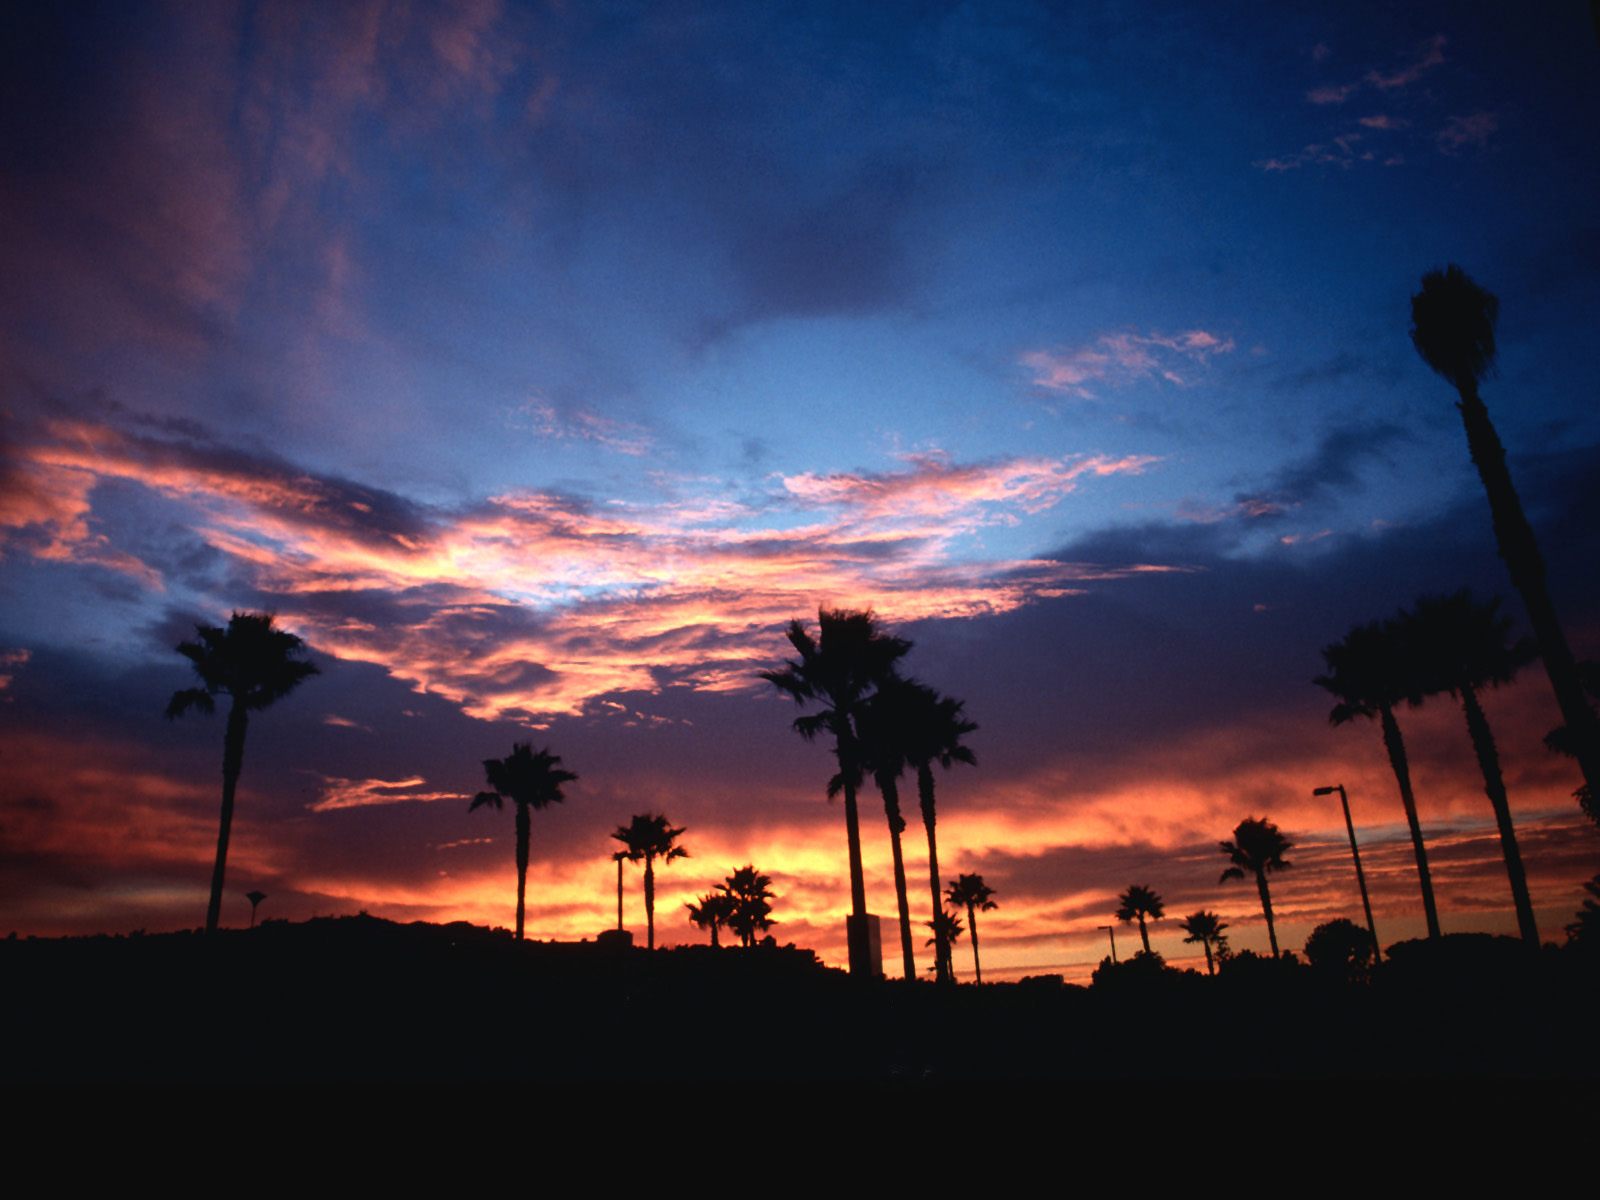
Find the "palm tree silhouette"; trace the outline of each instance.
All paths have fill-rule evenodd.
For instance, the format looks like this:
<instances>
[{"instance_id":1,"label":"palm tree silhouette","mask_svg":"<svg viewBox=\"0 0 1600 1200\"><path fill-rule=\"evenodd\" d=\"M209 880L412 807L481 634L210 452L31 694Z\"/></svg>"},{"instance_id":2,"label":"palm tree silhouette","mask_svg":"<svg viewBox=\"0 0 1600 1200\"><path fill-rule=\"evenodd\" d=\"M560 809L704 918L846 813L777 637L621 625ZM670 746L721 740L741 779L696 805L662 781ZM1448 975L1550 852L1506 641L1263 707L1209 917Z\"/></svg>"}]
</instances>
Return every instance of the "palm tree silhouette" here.
<instances>
[{"instance_id":1,"label":"palm tree silhouette","mask_svg":"<svg viewBox=\"0 0 1600 1200\"><path fill-rule=\"evenodd\" d=\"M1478 690L1511 682L1517 672L1537 656L1533 643L1527 639L1511 642L1511 618L1500 615L1497 598L1479 604L1466 589L1451 595L1424 597L1398 619L1400 635L1406 639L1421 671L1424 690L1429 694L1444 692L1459 696L1464 710L1468 731L1484 778L1485 790L1496 818L1521 936L1536 947L1540 942L1494 738L1478 697Z\"/></svg>"},{"instance_id":2,"label":"palm tree silhouette","mask_svg":"<svg viewBox=\"0 0 1600 1200\"><path fill-rule=\"evenodd\" d=\"M962 874L947 888L946 897L949 904L958 908L965 907L974 957L975 981L981 985L981 971L976 914L978 910L991 911L997 907L992 898L996 893L986 885L980 874Z\"/></svg>"},{"instance_id":3,"label":"palm tree silhouette","mask_svg":"<svg viewBox=\"0 0 1600 1200\"><path fill-rule=\"evenodd\" d=\"M623 863L628 860L628 853L624 849L612 853L611 857L617 868L617 929L620 933L624 927L623 880Z\"/></svg>"},{"instance_id":4,"label":"palm tree silhouette","mask_svg":"<svg viewBox=\"0 0 1600 1200\"><path fill-rule=\"evenodd\" d=\"M266 894L258 890L253 890L246 893L246 899L250 901L251 907L250 929L254 929L256 923L257 909L262 901L267 898Z\"/></svg>"},{"instance_id":5,"label":"palm tree silhouette","mask_svg":"<svg viewBox=\"0 0 1600 1200\"><path fill-rule=\"evenodd\" d=\"M948 958L950 949L958 941L964 930L958 915L942 908L936 914L933 920L924 924L935 934L925 942L925 946L943 947ZM954 978L953 964L946 962L943 977L953 983ZM934 969L938 970L940 965L936 962Z\"/></svg>"},{"instance_id":6,"label":"palm tree silhouette","mask_svg":"<svg viewBox=\"0 0 1600 1200\"><path fill-rule=\"evenodd\" d=\"M623 844L628 859L635 862L644 861L644 884L647 919L647 948L653 950L654 880L654 861L659 858L666 862L689 856L689 851L674 843L686 829L670 827L666 816L659 814L641 814L633 817L629 825L619 827L611 836Z\"/></svg>"},{"instance_id":7,"label":"palm tree silhouette","mask_svg":"<svg viewBox=\"0 0 1600 1200\"><path fill-rule=\"evenodd\" d=\"M1213 945L1220 951L1227 946L1227 938L1223 931L1230 927L1217 914L1204 910L1188 915L1181 925L1186 934L1184 942L1189 944L1198 943L1202 945L1205 952L1209 976L1214 974Z\"/></svg>"},{"instance_id":8,"label":"palm tree silhouette","mask_svg":"<svg viewBox=\"0 0 1600 1200\"><path fill-rule=\"evenodd\" d=\"M974 752L962 743L962 738L979 727L964 716L962 701L942 696L931 688L909 681L904 688L897 688L899 702L905 710L906 758L917 774L920 807L928 843L929 876L934 916L943 911L937 850L935 781L932 767L936 763L947 770L957 763L976 764ZM936 944L943 926L933 925L936 942L935 976L940 981L951 980L950 947Z\"/></svg>"},{"instance_id":9,"label":"palm tree silhouette","mask_svg":"<svg viewBox=\"0 0 1600 1200\"><path fill-rule=\"evenodd\" d=\"M890 836L905 979L916 979L916 973L901 835L906 826L900 807L898 782L907 764L907 748L913 735L914 709L910 693L920 686L898 678L881 682L876 691L862 706L857 719L857 731L862 767L871 774L883 799ZM842 777L836 776L830 787L830 796L836 794L842 784Z\"/></svg>"},{"instance_id":10,"label":"palm tree silhouette","mask_svg":"<svg viewBox=\"0 0 1600 1200\"><path fill-rule=\"evenodd\" d=\"M206 713L214 712L216 695L228 695L230 702L225 734L220 827L206 920L206 933L215 933L219 921L237 783L241 771L249 711L265 708L295 689L304 679L319 673L316 666L294 656L305 646L301 638L275 626L273 614L232 612L227 628L196 625L198 641L180 643L175 649L190 661L203 686L175 691L165 711L170 720L194 708Z\"/></svg>"},{"instance_id":11,"label":"palm tree silhouette","mask_svg":"<svg viewBox=\"0 0 1600 1200\"><path fill-rule=\"evenodd\" d=\"M515 937L520 942L524 936L525 892L530 843L530 812L565 800L560 785L576 781L579 776L560 767L561 759L547 748L535 754L528 743L514 743L512 754L503 760L483 759L487 783L492 790L477 793L469 806L469 812L487 805L499 811L507 798L515 805L517 888Z\"/></svg>"},{"instance_id":12,"label":"palm tree silhouette","mask_svg":"<svg viewBox=\"0 0 1600 1200\"><path fill-rule=\"evenodd\" d=\"M1499 552L1525 605L1546 670L1566 724L1573 732L1574 748L1590 795L1600 795L1600 719L1586 701L1578 669L1549 595L1544 561L1509 474L1504 450L1479 393L1479 382L1492 371L1496 352L1494 331L1499 300L1471 280L1457 265L1424 274L1419 292L1412 297L1412 341L1422 359L1457 390L1469 450L1487 495Z\"/></svg>"},{"instance_id":13,"label":"palm tree silhouette","mask_svg":"<svg viewBox=\"0 0 1600 1200\"><path fill-rule=\"evenodd\" d=\"M1404 639L1398 636L1392 623L1373 622L1351 629L1341 642L1325 647L1322 652L1329 672L1313 680L1340 700L1330 712L1330 722L1337 726L1361 717L1379 717L1385 747L1398 785L1413 844L1429 937L1441 936L1425 846L1415 803L1404 742L1393 708L1404 699L1418 704L1423 694L1416 664Z\"/></svg>"},{"instance_id":14,"label":"palm tree silhouette","mask_svg":"<svg viewBox=\"0 0 1600 1200\"><path fill-rule=\"evenodd\" d=\"M1245 878L1247 873L1253 875L1256 881L1268 929L1273 956L1277 958L1279 954L1267 877L1268 873L1289 868L1291 864L1283 857L1293 845L1273 823L1264 819L1246 818L1235 827L1233 840L1219 843L1221 852L1229 858L1232 865L1222 873L1219 882Z\"/></svg>"},{"instance_id":15,"label":"palm tree silhouette","mask_svg":"<svg viewBox=\"0 0 1600 1200\"><path fill-rule=\"evenodd\" d=\"M1563 724L1551 730L1544 739L1547 749L1571 757L1576 757L1576 743L1569 726ZM1600 701L1600 663L1586 661L1579 664L1578 670L1585 693L1591 700ZM1591 820L1600 826L1600 793L1594 793L1585 782L1575 790L1574 795L1583 811Z\"/></svg>"},{"instance_id":16,"label":"palm tree silhouette","mask_svg":"<svg viewBox=\"0 0 1600 1200\"><path fill-rule=\"evenodd\" d=\"M712 892L698 898L698 903L685 903L691 922L701 929L709 930L711 947L719 947L719 929L730 921L734 910L734 902L731 896L722 892Z\"/></svg>"},{"instance_id":17,"label":"palm tree silhouette","mask_svg":"<svg viewBox=\"0 0 1600 1200\"><path fill-rule=\"evenodd\" d=\"M848 932L851 973L866 979L874 973L866 924L866 909L856 794L862 771L855 723L862 706L880 684L892 676L896 662L910 650L911 642L883 633L873 612L821 608L819 612L819 637L814 641L800 620L792 621L786 635L798 656L777 670L759 672L759 676L802 705L813 702L822 706L818 712L796 718L793 728L809 741L824 731L833 735L840 788L844 793L852 909Z\"/></svg>"},{"instance_id":18,"label":"palm tree silhouette","mask_svg":"<svg viewBox=\"0 0 1600 1200\"><path fill-rule=\"evenodd\" d=\"M1159 920L1164 916L1164 905L1160 896L1146 885L1132 885L1120 896L1120 905L1115 915L1124 922L1137 920L1145 954L1151 953L1146 923L1146 919Z\"/></svg>"},{"instance_id":19,"label":"palm tree silhouette","mask_svg":"<svg viewBox=\"0 0 1600 1200\"><path fill-rule=\"evenodd\" d=\"M740 937L742 945L747 948L754 946L756 932L768 930L776 922L770 917L772 896L770 876L757 871L751 864L737 869L718 886L729 903L728 926Z\"/></svg>"}]
</instances>

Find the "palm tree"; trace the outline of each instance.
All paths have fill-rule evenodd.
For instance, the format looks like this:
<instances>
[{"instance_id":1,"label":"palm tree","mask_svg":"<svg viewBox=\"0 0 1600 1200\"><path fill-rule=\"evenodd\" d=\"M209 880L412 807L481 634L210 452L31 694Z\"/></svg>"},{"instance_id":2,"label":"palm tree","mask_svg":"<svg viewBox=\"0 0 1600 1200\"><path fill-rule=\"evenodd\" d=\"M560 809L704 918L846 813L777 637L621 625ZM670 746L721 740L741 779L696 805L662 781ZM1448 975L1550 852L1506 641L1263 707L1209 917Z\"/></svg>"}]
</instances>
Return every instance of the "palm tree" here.
<instances>
[{"instance_id":1,"label":"palm tree","mask_svg":"<svg viewBox=\"0 0 1600 1200\"><path fill-rule=\"evenodd\" d=\"M469 805L469 812L486 805L500 811L506 798L515 804L517 891L515 937L523 941L526 879L530 846L531 809L542 809L564 800L560 785L578 780L576 774L561 768L561 759L547 748L535 754L528 743L514 743L512 754L503 760L493 759L482 760L490 790L477 793Z\"/></svg>"},{"instance_id":2,"label":"palm tree","mask_svg":"<svg viewBox=\"0 0 1600 1200\"><path fill-rule=\"evenodd\" d=\"M628 852L624 850L618 850L611 855L612 861L616 863L617 871L617 929L620 933L624 927L623 888L623 863L628 860Z\"/></svg>"},{"instance_id":3,"label":"palm tree","mask_svg":"<svg viewBox=\"0 0 1600 1200\"><path fill-rule=\"evenodd\" d=\"M958 941L964 930L958 915L941 907L933 919L925 924L935 934L924 943L937 949L942 947L948 957L950 948ZM947 962L942 977L953 983L954 979L953 966ZM937 961L934 969L938 972L939 966Z\"/></svg>"},{"instance_id":4,"label":"palm tree","mask_svg":"<svg viewBox=\"0 0 1600 1200\"><path fill-rule=\"evenodd\" d=\"M250 928L254 929L256 922L257 910L261 902L268 897L266 894L258 890L253 890L245 894L246 898L251 903L251 911Z\"/></svg>"},{"instance_id":5,"label":"palm tree","mask_svg":"<svg viewBox=\"0 0 1600 1200\"><path fill-rule=\"evenodd\" d=\"M734 910L734 898L724 892L712 892L698 898L698 903L685 903L691 922L701 929L709 930L711 947L719 947L719 928L730 923Z\"/></svg>"},{"instance_id":6,"label":"palm tree","mask_svg":"<svg viewBox=\"0 0 1600 1200\"><path fill-rule=\"evenodd\" d=\"M1117 919L1127 922L1137 919L1145 954L1151 953L1146 923L1146 919L1159 920L1164 916L1164 905L1160 896L1146 885L1132 885L1120 896L1120 905L1116 913Z\"/></svg>"},{"instance_id":7,"label":"palm tree","mask_svg":"<svg viewBox=\"0 0 1600 1200\"><path fill-rule=\"evenodd\" d=\"M786 635L798 656L777 670L761 672L759 676L801 704L818 703L820 711L797 718L793 728L809 741L823 731L833 735L840 787L844 794L852 909L848 932L851 972L865 979L875 974L867 936L865 895L856 794L862 774L855 723L862 706L879 685L893 675L896 662L910 650L911 642L883 633L873 612L820 608L818 638L814 641L800 620L792 621Z\"/></svg>"},{"instance_id":8,"label":"palm tree","mask_svg":"<svg viewBox=\"0 0 1600 1200\"><path fill-rule=\"evenodd\" d=\"M1507 683L1537 655L1531 640L1510 641L1511 619L1499 614L1497 598L1478 604L1466 589L1450 595L1421 598L1411 610L1400 615L1399 627L1423 673L1423 687L1428 694L1447 692L1461 698L1468 730L1484 779L1486 792L1497 822L1521 937L1536 947L1540 942L1494 738L1478 697L1478 690Z\"/></svg>"},{"instance_id":9,"label":"palm tree","mask_svg":"<svg viewBox=\"0 0 1600 1200\"><path fill-rule=\"evenodd\" d=\"M1204 910L1191 914L1183 920L1182 927L1186 934L1184 942L1189 944L1198 943L1202 945L1205 952L1209 976L1214 974L1213 945L1220 951L1226 947L1228 939L1223 931L1229 927L1217 914Z\"/></svg>"},{"instance_id":10,"label":"palm tree","mask_svg":"<svg viewBox=\"0 0 1600 1200\"><path fill-rule=\"evenodd\" d=\"M224 745L221 819L206 920L206 933L214 933L218 927L237 784L241 770L249 711L265 708L295 689L305 679L318 673L318 667L294 656L305 646L301 638L275 626L273 614L235 612L231 615L227 628L196 625L198 641L180 643L175 649L192 663L203 686L176 691L167 705L166 716L173 719L194 708L209 714L215 710L215 698L222 693L230 698Z\"/></svg>"},{"instance_id":11,"label":"palm tree","mask_svg":"<svg viewBox=\"0 0 1600 1200\"><path fill-rule=\"evenodd\" d=\"M1563 724L1551 730L1543 740L1549 750L1572 757L1576 757L1576 742L1569 726ZM1600 662L1586 661L1579 664L1578 670L1585 693L1591 700L1600 701ZM1574 795L1583 811L1591 820L1600 826L1600 793L1593 792L1585 782L1575 790Z\"/></svg>"},{"instance_id":12,"label":"palm tree","mask_svg":"<svg viewBox=\"0 0 1600 1200\"><path fill-rule=\"evenodd\" d=\"M1267 877L1268 873L1289 868L1291 864L1283 857L1293 845L1273 823L1264 819L1246 818L1235 827L1233 840L1219 843L1220 849L1233 865L1222 873L1219 882L1245 878L1247 873L1254 875L1267 924L1273 956L1277 958L1279 954Z\"/></svg>"},{"instance_id":13,"label":"palm tree","mask_svg":"<svg viewBox=\"0 0 1600 1200\"><path fill-rule=\"evenodd\" d=\"M1566 724L1572 730L1575 751L1590 795L1600 795L1600 719L1587 703L1577 667L1549 595L1543 559L1512 482L1501 443L1479 393L1479 382L1492 371L1496 352L1494 331L1499 301L1475 283L1457 265L1424 274L1420 291L1412 297L1412 341L1423 361L1456 388L1469 449L1487 494L1499 552L1525 605L1546 670Z\"/></svg>"},{"instance_id":14,"label":"palm tree","mask_svg":"<svg viewBox=\"0 0 1600 1200\"><path fill-rule=\"evenodd\" d=\"M1420 702L1422 693L1419 675L1405 640L1398 636L1392 623L1373 622L1351 629L1342 641L1326 647L1322 651L1329 673L1313 680L1340 700L1329 713L1330 724L1341 725L1360 717L1379 717L1385 746L1397 781L1413 844L1429 937L1438 938L1441 934L1424 841L1417 813L1403 737L1393 711L1400 701Z\"/></svg>"},{"instance_id":15,"label":"palm tree","mask_svg":"<svg viewBox=\"0 0 1600 1200\"><path fill-rule=\"evenodd\" d=\"M907 764L907 748L913 734L914 702L909 694L921 685L891 678L880 683L875 693L863 705L857 719L857 733L862 767L871 774L883 799L890 836L905 979L912 980L916 976L901 835L906 825L899 805L898 782ZM842 776L836 776L830 787L830 796L837 793L842 784Z\"/></svg>"},{"instance_id":16,"label":"palm tree","mask_svg":"<svg viewBox=\"0 0 1600 1200\"><path fill-rule=\"evenodd\" d=\"M644 884L647 919L647 948L653 950L654 879L654 861L659 858L666 862L690 856L686 849L675 844L677 837L684 833L685 828L671 828L666 817L660 814L641 814L633 817L629 825L619 827L611 836L623 844L628 860L636 862L643 860L645 865Z\"/></svg>"},{"instance_id":17,"label":"palm tree","mask_svg":"<svg viewBox=\"0 0 1600 1200\"><path fill-rule=\"evenodd\" d=\"M981 966L979 960L979 944L976 915L978 910L990 911L997 907L992 898L996 893L986 886L980 874L962 874L947 888L946 897L949 904L957 908L965 907L968 919L967 923L973 950L976 983L981 984Z\"/></svg>"},{"instance_id":18,"label":"palm tree","mask_svg":"<svg viewBox=\"0 0 1600 1200\"><path fill-rule=\"evenodd\" d=\"M907 761L916 770L921 812L928 842L929 877L934 917L942 911L941 883L937 856L935 786L932 766L936 763L947 770L957 763L976 764L974 752L962 743L962 738L979 727L964 716L962 701L942 696L931 688L909 681L904 688L897 689L899 700L905 711L904 730L908 738L905 748ZM949 946L936 946L935 979L946 982L952 978ZM940 935L941 926L933 925L936 940Z\"/></svg>"},{"instance_id":19,"label":"palm tree","mask_svg":"<svg viewBox=\"0 0 1600 1200\"><path fill-rule=\"evenodd\" d=\"M747 948L754 946L756 932L768 930L775 922L770 915L773 896L770 877L758 871L750 864L733 871L719 887L729 903L729 927L740 937L742 945Z\"/></svg>"}]
</instances>

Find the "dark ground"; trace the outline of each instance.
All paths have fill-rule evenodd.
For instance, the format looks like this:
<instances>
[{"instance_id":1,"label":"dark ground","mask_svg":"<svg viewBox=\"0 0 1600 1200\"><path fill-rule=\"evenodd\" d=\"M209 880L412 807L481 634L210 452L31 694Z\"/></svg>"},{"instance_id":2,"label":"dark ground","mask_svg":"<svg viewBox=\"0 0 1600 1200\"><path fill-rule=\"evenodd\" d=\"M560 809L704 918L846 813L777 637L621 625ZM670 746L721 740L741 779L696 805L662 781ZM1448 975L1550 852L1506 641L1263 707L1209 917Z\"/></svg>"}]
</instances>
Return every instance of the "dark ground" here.
<instances>
[{"instance_id":1,"label":"dark ground","mask_svg":"<svg viewBox=\"0 0 1600 1200\"><path fill-rule=\"evenodd\" d=\"M0 941L0 1012L8 1035L0 1082L332 1082L626 1079L860 1081L1239 1079L1592 1081L1600 1077L1599 963L1570 951L1529 952L1510 939L1459 936L1438 947L1404 943L1370 983L1355 985L1266 960L1241 964L1213 980L1192 974L1127 972L1087 989L1043 981L948 988L891 982L862 986L792 947L612 951L592 944L514 943L507 933L463 925L406 925L359 917L268 924L249 932Z\"/></svg>"}]
</instances>

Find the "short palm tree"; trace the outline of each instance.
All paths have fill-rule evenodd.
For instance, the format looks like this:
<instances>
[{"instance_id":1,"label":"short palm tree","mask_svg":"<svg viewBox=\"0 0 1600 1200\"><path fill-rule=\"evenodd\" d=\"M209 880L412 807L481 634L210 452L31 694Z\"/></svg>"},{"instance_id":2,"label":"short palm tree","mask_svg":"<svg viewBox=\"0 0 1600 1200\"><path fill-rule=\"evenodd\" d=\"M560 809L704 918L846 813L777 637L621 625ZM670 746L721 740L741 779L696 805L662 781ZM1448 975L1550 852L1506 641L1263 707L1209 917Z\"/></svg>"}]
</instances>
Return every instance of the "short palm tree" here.
<instances>
[{"instance_id":1,"label":"short palm tree","mask_svg":"<svg viewBox=\"0 0 1600 1200\"><path fill-rule=\"evenodd\" d=\"M771 902L774 897L769 876L756 870L751 864L735 870L719 887L729 903L728 925L740 938L742 946L748 948L754 946L756 933L767 931L775 922L771 917Z\"/></svg>"},{"instance_id":2,"label":"short palm tree","mask_svg":"<svg viewBox=\"0 0 1600 1200\"><path fill-rule=\"evenodd\" d=\"M255 928L258 905L267 898L266 894L258 890L252 890L245 894L251 905L251 911L250 928Z\"/></svg>"},{"instance_id":3,"label":"short palm tree","mask_svg":"<svg viewBox=\"0 0 1600 1200\"><path fill-rule=\"evenodd\" d=\"M730 923L734 910L734 902L732 897L722 892L712 892L698 898L698 903L685 903L690 921L698 927L709 931L711 947L719 947L719 931L721 927Z\"/></svg>"},{"instance_id":4,"label":"short palm tree","mask_svg":"<svg viewBox=\"0 0 1600 1200\"><path fill-rule=\"evenodd\" d=\"M856 791L862 776L856 721L862 706L878 686L893 675L896 662L910 650L911 642L883 633L873 612L821 608L819 612L819 636L814 640L801 621L792 620L786 636L798 656L777 670L759 672L759 676L801 705L817 703L820 711L797 718L793 726L807 741L826 731L833 739L846 816L851 906L848 937L851 972L864 979L876 974L870 956Z\"/></svg>"},{"instance_id":5,"label":"short palm tree","mask_svg":"<svg viewBox=\"0 0 1600 1200\"><path fill-rule=\"evenodd\" d=\"M976 983L981 984L981 969L976 914L978 910L991 911L997 907L992 898L996 893L985 884L980 874L962 874L947 888L946 897L949 904L959 909L965 907L968 919L967 923L973 950Z\"/></svg>"},{"instance_id":6,"label":"short palm tree","mask_svg":"<svg viewBox=\"0 0 1600 1200\"><path fill-rule=\"evenodd\" d=\"M1279 952L1267 876L1273 872L1289 868L1291 864L1283 857L1293 846L1273 823L1264 819L1246 818L1235 827L1233 840L1219 843L1221 852L1228 857L1232 865L1222 873L1219 882L1245 878L1247 874L1255 877L1267 925L1273 956L1277 959Z\"/></svg>"},{"instance_id":7,"label":"short palm tree","mask_svg":"<svg viewBox=\"0 0 1600 1200\"><path fill-rule=\"evenodd\" d=\"M1119 920L1126 922L1137 920L1145 954L1151 953L1146 920L1160 920L1164 915L1164 905L1160 896L1152 889L1144 885L1132 885L1122 894L1116 915Z\"/></svg>"},{"instance_id":8,"label":"short palm tree","mask_svg":"<svg viewBox=\"0 0 1600 1200\"><path fill-rule=\"evenodd\" d=\"M927 947L944 947L947 954L950 948L958 941L964 930L958 915L945 909L941 908L932 920L924 924L935 934L924 943ZM947 963L943 976L953 983L954 979L953 965ZM938 970L939 965L936 961L934 970Z\"/></svg>"},{"instance_id":9,"label":"short palm tree","mask_svg":"<svg viewBox=\"0 0 1600 1200\"><path fill-rule=\"evenodd\" d=\"M250 711L266 708L318 672L318 667L295 656L305 647L302 639L278 627L272 614L233 612L226 628L197 625L198 641L178 644L177 651L189 660L201 681L200 687L177 691L167 705L166 716L173 719L192 709L213 713L218 694L230 698L224 744L221 819L206 920L206 933L215 933L219 922L232 820Z\"/></svg>"},{"instance_id":10,"label":"short palm tree","mask_svg":"<svg viewBox=\"0 0 1600 1200\"><path fill-rule=\"evenodd\" d=\"M1438 938L1441 934L1424 840L1417 812L1404 741L1393 709L1402 701L1420 702L1423 688L1414 658L1392 623L1373 622L1351 629L1342 641L1325 647L1322 652L1329 672L1312 681L1339 699L1328 718L1336 726L1361 718L1379 718L1385 747L1397 782L1412 841L1429 937Z\"/></svg>"},{"instance_id":11,"label":"short palm tree","mask_svg":"<svg viewBox=\"0 0 1600 1200\"><path fill-rule=\"evenodd\" d=\"M1425 363L1455 388L1470 452L1487 495L1499 552L1525 605L1540 652L1590 794L1600 797L1600 719L1586 701L1579 672L1549 594L1544 561L1509 474L1504 449L1479 393L1479 382L1492 372L1496 351L1494 329L1498 313L1498 299L1472 281L1460 267L1453 265L1424 274L1419 292L1412 297L1412 342Z\"/></svg>"},{"instance_id":12,"label":"short palm tree","mask_svg":"<svg viewBox=\"0 0 1600 1200\"><path fill-rule=\"evenodd\" d=\"M685 832L685 828L672 828L664 814L641 814L633 817L629 825L619 827L611 836L623 844L627 858L632 862L644 861L644 887L647 918L647 948L653 950L654 880L654 861L659 858L664 862L690 856L686 849L676 844L676 839Z\"/></svg>"},{"instance_id":13,"label":"short palm tree","mask_svg":"<svg viewBox=\"0 0 1600 1200\"><path fill-rule=\"evenodd\" d=\"M1213 953L1213 947L1220 951L1227 946L1227 938L1224 932L1229 926L1215 913L1204 910L1191 914L1181 923L1185 934L1184 942L1190 944L1201 944L1205 952L1209 976L1215 973Z\"/></svg>"},{"instance_id":14,"label":"short palm tree","mask_svg":"<svg viewBox=\"0 0 1600 1200\"><path fill-rule=\"evenodd\" d=\"M1421 670L1424 689L1429 695L1447 691L1461 700L1470 737L1484 778L1485 790L1495 814L1521 936L1535 947L1540 942L1493 734L1477 695L1480 690L1511 682L1517 672L1537 656L1531 640L1511 640L1511 619L1498 613L1498 599L1479 603L1465 589L1451 595L1424 597L1400 617L1399 628Z\"/></svg>"},{"instance_id":15,"label":"short palm tree","mask_svg":"<svg viewBox=\"0 0 1600 1200\"><path fill-rule=\"evenodd\" d=\"M957 763L976 765L975 754L961 739L979 728L964 716L963 702L941 695L929 687L910 682L900 692L899 703L905 709L904 728L908 738L905 748L907 761L916 771L921 812L928 842L929 875L933 912L936 916L942 911L941 884L937 853L935 780L932 768L936 764L948 770ZM936 979L948 982L951 978L950 947L936 944L942 927L935 925Z\"/></svg>"},{"instance_id":16,"label":"short palm tree","mask_svg":"<svg viewBox=\"0 0 1600 1200\"><path fill-rule=\"evenodd\" d=\"M514 743L512 754L504 759L482 760L490 790L477 793L469 805L469 812L485 806L501 810L506 799L512 801L515 811L517 887L515 937L520 942L524 937L525 894L531 835L531 811L564 801L561 785L578 780L575 774L560 767L561 759L547 748L535 754L528 743Z\"/></svg>"}]
</instances>

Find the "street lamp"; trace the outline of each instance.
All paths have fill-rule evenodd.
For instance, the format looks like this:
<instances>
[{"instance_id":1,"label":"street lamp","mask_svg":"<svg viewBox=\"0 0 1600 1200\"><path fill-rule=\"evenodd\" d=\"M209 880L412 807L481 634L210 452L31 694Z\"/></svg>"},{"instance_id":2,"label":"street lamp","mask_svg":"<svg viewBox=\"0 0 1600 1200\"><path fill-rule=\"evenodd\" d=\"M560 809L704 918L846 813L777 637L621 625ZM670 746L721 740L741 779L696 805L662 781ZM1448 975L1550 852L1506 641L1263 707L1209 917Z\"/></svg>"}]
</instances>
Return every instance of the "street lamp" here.
<instances>
[{"instance_id":1,"label":"street lamp","mask_svg":"<svg viewBox=\"0 0 1600 1200\"><path fill-rule=\"evenodd\" d=\"M1118 963L1115 944L1115 925L1099 926L1096 928L1107 931L1110 936L1111 954L1111 960L1113 964Z\"/></svg>"},{"instance_id":2,"label":"street lamp","mask_svg":"<svg viewBox=\"0 0 1600 1200\"><path fill-rule=\"evenodd\" d=\"M1381 960L1382 953L1373 918L1368 891L1360 858L1346 791L1342 784L1314 788L1314 796L1330 795L1337 792L1340 797L1367 923L1373 942L1375 959Z\"/></svg>"}]
</instances>

